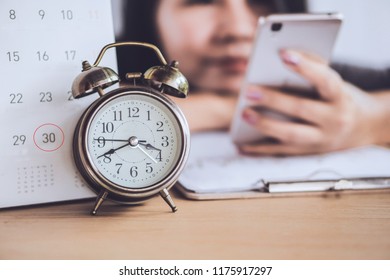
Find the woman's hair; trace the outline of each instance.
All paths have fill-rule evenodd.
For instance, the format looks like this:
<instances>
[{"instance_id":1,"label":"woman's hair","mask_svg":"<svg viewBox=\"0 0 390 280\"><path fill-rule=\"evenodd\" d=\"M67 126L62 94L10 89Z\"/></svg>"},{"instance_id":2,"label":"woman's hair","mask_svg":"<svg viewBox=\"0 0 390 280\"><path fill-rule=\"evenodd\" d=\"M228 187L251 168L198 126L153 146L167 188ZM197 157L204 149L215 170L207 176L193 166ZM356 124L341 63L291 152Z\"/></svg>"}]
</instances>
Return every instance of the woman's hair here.
<instances>
[{"instance_id":1,"label":"woman's hair","mask_svg":"<svg viewBox=\"0 0 390 280\"><path fill-rule=\"evenodd\" d=\"M125 10L124 34L116 40L118 41L138 41L152 43L161 49L161 46L156 26L156 11L160 0L127 0ZM129 47L123 47L117 49L119 73L122 78L127 72L144 72L150 67L160 63L155 55L152 51L142 48L135 48L130 50ZM293 13L304 12L306 8L305 0L268 0L272 6L277 13ZM264 2L267 0L257 0Z\"/></svg>"},{"instance_id":2,"label":"woman's hair","mask_svg":"<svg viewBox=\"0 0 390 280\"><path fill-rule=\"evenodd\" d=\"M124 33L121 37L117 38L117 41L134 41L145 42L153 44L160 48L156 25L156 12L159 0L127 0L125 8L124 25ZM152 66L159 64L158 60L153 52L143 48L133 47L133 49L129 49L130 47L117 48L118 65L121 78L128 72L144 72Z\"/></svg>"}]
</instances>

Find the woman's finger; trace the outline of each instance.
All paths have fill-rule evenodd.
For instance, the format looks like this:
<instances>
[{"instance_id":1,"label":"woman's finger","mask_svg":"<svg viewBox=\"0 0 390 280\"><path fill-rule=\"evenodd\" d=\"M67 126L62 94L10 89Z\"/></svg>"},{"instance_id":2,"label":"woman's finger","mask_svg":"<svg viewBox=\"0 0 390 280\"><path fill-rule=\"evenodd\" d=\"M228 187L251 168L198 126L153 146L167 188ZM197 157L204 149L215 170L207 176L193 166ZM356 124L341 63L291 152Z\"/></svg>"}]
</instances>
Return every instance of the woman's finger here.
<instances>
[{"instance_id":1,"label":"woman's finger","mask_svg":"<svg viewBox=\"0 0 390 280\"><path fill-rule=\"evenodd\" d=\"M291 117L303 120L311 123L318 124L330 115L330 108L325 102L290 95L271 88L252 85L253 86L248 87L246 98L250 101L250 104L254 106L264 107L287 115Z\"/></svg>"},{"instance_id":2,"label":"woman's finger","mask_svg":"<svg viewBox=\"0 0 390 280\"><path fill-rule=\"evenodd\" d=\"M286 156L301 155L308 154L312 154L313 150L300 146L292 145L282 143L280 144L269 144L247 145L243 145L238 147L239 151L243 154L257 156L261 155L266 156L273 156L277 155Z\"/></svg>"},{"instance_id":3,"label":"woman's finger","mask_svg":"<svg viewBox=\"0 0 390 280\"><path fill-rule=\"evenodd\" d=\"M314 56L291 50L281 50L280 55L282 60L288 67L302 76L316 88L324 100L332 101L342 97L342 91L343 81L339 74L332 69L323 61L319 58Z\"/></svg>"},{"instance_id":4,"label":"woman's finger","mask_svg":"<svg viewBox=\"0 0 390 280\"><path fill-rule=\"evenodd\" d=\"M321 131L316 126L300 123L292 122L288 120L277 119L268 112L268 114L266 111L260 112L250 108L246 108L243 112L242 116L247 123L254 127L265 136L266 136L278 139L280 142L287 143L294 145L312 145L313 143L317 143L321 141L322 137Z\"/></svg>"}]
</instances>

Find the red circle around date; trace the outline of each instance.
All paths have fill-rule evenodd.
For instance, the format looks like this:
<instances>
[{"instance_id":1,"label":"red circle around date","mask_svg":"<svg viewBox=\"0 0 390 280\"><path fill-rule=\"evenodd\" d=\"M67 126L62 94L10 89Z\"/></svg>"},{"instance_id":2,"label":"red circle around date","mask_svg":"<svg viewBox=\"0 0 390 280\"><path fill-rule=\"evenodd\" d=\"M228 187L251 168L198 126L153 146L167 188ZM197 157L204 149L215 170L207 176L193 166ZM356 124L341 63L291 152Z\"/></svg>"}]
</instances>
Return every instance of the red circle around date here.
<instances>
[{"instance_id":1,"label":"red circle around date","mask_svg":"<svg viewBox=\"0 0 390 280\"><path fill-rule=\"evenodd\" d=\"M63 130L58 125L51 123L45 123L37 128L34 132L33 136L33 140L36 147L41 150L45 152L53 152L61 148L64 143L65 136Z\"/></svg>"}]
</instances>

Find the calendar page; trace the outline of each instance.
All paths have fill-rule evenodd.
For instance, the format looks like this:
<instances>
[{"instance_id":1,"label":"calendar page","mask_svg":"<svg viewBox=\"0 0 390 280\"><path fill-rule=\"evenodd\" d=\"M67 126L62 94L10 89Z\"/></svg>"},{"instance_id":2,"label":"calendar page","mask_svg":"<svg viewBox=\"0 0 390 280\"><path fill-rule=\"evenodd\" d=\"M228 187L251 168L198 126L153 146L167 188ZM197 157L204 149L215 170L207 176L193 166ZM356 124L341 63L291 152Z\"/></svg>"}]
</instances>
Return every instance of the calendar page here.
<instances>
[{"instance_id":1,"label":"calendar page","mask_svg":"<svg viewBox=\"0 0 390 280\"><path fill-rule=\"evenodd\" d=\"M0 138L0 208L85 198L96 196L83 182L73 162L72 149L73 132L77 122L82 113L99 95L92 95L75 101L71 94L71 86L74 79L81 71L81 62L86 59L92 64L103 46L114 41L114 32L110 0L0 0L0 75L2 91L0 98L0 125L2 130ZM115 50L109 50L100 64L117 70Z\"/></svg>"}]
</instances>

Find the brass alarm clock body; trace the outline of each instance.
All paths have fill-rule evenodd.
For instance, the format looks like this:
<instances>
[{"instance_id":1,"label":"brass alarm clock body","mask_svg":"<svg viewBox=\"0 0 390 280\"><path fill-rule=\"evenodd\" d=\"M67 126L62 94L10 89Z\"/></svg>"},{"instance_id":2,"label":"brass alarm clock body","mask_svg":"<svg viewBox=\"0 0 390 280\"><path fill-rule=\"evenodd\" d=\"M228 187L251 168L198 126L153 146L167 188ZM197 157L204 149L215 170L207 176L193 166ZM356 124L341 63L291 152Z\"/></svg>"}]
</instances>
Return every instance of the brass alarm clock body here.
<instances>
[{"instance_id":1,"label":"brass alarm clock body","mask_svg":"<svg viewBox=\"0 0 390 280\"><path fill-rule=\"evenodd\" d=\"M75 98L80 98L95 92L99 93L100 97L88 107L81 117L76 127L73 142L73 152L76 165L80 173L87 183L98 195L92 214L96 214L97 210L106 198L120 203L133 204L142 202L159 193L175 213L176 207L171 198L168 191L175 183L183 169L189 153L189 140L190 134L187 122L183 114L176 104L169 99L165 94L169 94L179 97L186 97L188 88L188 83L178 70L176 61L170 65L156 66L144 75L140 73L131 73L127 74L130 84L108 92L102 90L120 80L115 72L108 68L97 67L98 62L91 66L84 61L83 72L75 79L72 89ZM100 59L106 49L113 46L119 46L117 42L102 49ZM146 44L130 42L121 44L130 45ZM176 81L171 81L169 77L175 77Z\"/></svg>"}]
</instances>

